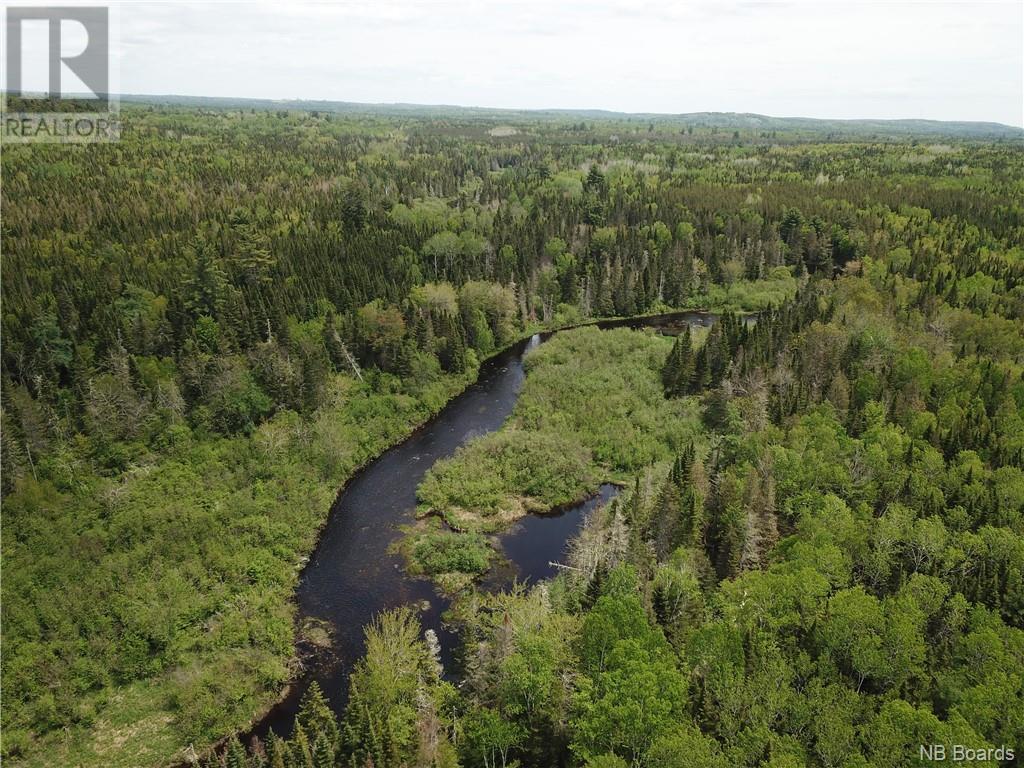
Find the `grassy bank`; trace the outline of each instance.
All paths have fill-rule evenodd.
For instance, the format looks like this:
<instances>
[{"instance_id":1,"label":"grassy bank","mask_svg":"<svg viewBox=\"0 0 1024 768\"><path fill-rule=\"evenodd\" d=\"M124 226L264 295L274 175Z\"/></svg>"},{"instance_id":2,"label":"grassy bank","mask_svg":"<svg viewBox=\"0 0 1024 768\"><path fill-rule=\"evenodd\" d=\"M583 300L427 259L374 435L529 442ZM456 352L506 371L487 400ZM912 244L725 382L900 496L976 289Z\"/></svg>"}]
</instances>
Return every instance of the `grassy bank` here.
<instances>
[{"instance_id":1,"label":"grassy bank","mask_svg":"<svg viewBox=\"0 0 1024 768\"><path fill-rule=\"evenodd\" d=\"M403 391L392 377L379 377L373 387L342 376L332 381L332 398L307 421L288 411L277 415L247 437L211 439L181 431L158 462L136 467L118 479L84 478L60 488L49 482L28 484L5 503L4 527L20 531L19 537L5 537L5 635L37 633L37 643L10 645L8 687L25 688L54 721L74 725L37 740L11 720L5 728L5 747L21 752L11 765L131 767L164 764L192 743L198 749L227 732L243 727L271 703L292 673L295 633L293 594L299 573L339 489L355 471L437 412L476 376L473 370L464 376L443 378L414 391ZM55 628L20 626L31 614L22 600L46 590ZM130 628L116 633L107 606Z\"/></svg>"},{"instance_id":2,"label":"grassy bank","mask_svg":"<svg viewBox=\"0 0 1024 768\"><path fill-rule=\"evenodd\" d=\"M304 560L313 547L338 490L356 471L435 414L477 377L477 366L464 373L416 384L376 372L363 383L342 375L332 378L329 399L309 419L284 410L246 436L218 437L178 425L168 431L163 449L115 478L100 477L72 453L54 457L43 481L28 480L4 502L4 530L19 533L5 538L4 636L37 640L7 644L7 695L34 702L31 711L7 710L3 727L10 764L38 768L57 765L112 766L161 765L187 756L190 745L199 752L225 733L244 728L271 705L294 672L296 627L293 595ZM605 412L586 439L559 437L557 425L511 427L469 447L467 457L440 466L431 481L449 522L468 531L486 532L526 511L543 511L584 497L606 478L624 478L643 456L661 455L649 446L632 460L610 459L597 435L615 421ZM641 349L606 348L596 367L609 369L610 355L625 353L617 380L589 368L586 380L599 389L574 395L605 403L613 390L640 392L641 411L654 418L655 373L668 342L653 336L622 331L605 335L592 328L571 332L577 339L647 339ZM458 586L486 569L491 550L482 538L420 528L413 559L420 571ZM552 408L552 414L580 409L583 402L543 402L555 385L546 375L573 377L546 352L566 349L561 334L531 357L525 395L528 408ZM475 487L457 467L467 460L491 464ZM47 600L47 623L41 626L29 603ZM54 726L42 736L28 724L42 721ZM519 339L544 329L534 324ZM664 435L665 446L680 439Z\"/></svg>"},{"instance_id":3,"label":"grassy bank","mask_svg":"<svg viewBox=\"0 0 1024 768\"><path fill-rule=\"evenodd\" d=\"M414 572L431 575L445 588L466 583L465 576L477 574L487 567L481 535L498 531L526 513L547 511L591 496L602 482L628 482L644 467L671 459L699 434L699 415L694 398L665 399L658 374L673 341L654 333L623 329L603 330L590 326L561 332L525 357L526 381L512 414L501 430L469 442L450 459L439 461L428 471L418 490L421 515L438 515L454 530L440 531L434 525L414 529L405 549ZM443 547L444 557L439 557L435 542Z\"/></svg>"}]
</instances>

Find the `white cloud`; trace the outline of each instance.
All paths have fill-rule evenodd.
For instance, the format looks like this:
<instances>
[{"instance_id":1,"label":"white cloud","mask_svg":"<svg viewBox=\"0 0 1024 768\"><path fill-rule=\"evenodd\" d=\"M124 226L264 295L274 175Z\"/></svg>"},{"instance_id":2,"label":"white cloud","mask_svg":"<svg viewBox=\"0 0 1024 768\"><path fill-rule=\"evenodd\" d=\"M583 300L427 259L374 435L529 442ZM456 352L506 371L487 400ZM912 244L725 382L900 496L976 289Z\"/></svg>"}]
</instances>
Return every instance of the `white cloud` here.
<instances>
[{"instance_id":1,"label":"white cloud","mask_svg":"<svg viewBox=\"0 0 1024 768\"><path fill-rule=\"evenodd\" d=\"M392 2L357 1L335 3L194 4L126 3L120 7L121 87L124 92L445 104L523 108L594 108L649 112L741 111L803 116L991 120L1024 126L1024 4L1018 2L761 2L484 2L436 0Z\"/></svg>"}]
</instances>

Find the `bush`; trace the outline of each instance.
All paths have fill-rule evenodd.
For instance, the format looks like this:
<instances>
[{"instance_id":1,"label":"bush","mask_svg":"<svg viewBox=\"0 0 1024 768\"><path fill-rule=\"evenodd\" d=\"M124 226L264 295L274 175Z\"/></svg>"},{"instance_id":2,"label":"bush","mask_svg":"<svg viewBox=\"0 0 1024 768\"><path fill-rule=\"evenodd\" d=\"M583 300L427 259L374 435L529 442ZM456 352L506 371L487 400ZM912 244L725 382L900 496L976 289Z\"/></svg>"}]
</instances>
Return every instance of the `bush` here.
<instances>
[{"instance_id":1,"label":"bush","mask_svg":"<svg viewBox=\"0 0 1024 768\"><path fill-rule=\"evenodd\" d=\"M451 459L439 462L427 473L418 491L420 500L426 507L440 512L461 528L474 523L473 518L516 517L528 509L543 511L578 500L597 489L597 477L590 465L590 453L574 440L549 433L534 434L518 430L505 430L477 439L461 449Z\"/></svg>"},{"instance_id":2,"label":"bush","mask_svg":"<svg viewBox=\"0 0 1024 768\"><path fill-rule=\"evenodd\" d=\"M455 573L480 574L487 570L492 552L483 536L474 533L461 535L445 531L425 533L415 540L412 549L413 568L431 576L446 573Z\"/></svg>"}]
</instances>

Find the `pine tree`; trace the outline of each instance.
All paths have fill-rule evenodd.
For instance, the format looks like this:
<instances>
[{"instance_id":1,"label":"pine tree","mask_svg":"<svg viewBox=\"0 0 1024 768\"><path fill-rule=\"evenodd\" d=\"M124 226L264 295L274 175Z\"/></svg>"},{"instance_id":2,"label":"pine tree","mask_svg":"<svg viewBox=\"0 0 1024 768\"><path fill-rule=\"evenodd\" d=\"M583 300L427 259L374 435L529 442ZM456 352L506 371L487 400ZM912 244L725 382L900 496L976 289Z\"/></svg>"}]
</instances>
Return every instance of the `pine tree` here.
<instances>
[{"instance_id":1,"label":"pine tree","mask_svg":"<svg viewBox=\"0 0 1024 768\"><path fill-rule=\"evenodd\" d=\"M269 768L288 768L286 759L287 749L287 744L277 736L275 732L271 730L267 739L266 748Z\"/></svg>"},{"instance_id":2,"label":"pine tree","mask_svg":"<svg viewBox=\"0 0 1024 768\"><path fill-rule=\"evenodd\" d=\"M342 194L341 215L347 229L356 233L364 228L366 220L366 209L363 189L356 183L349 183Z\"/></svg>"},{"instance_id":3,"label":"pine tree","mask_svg":"<svg viewBox=\"0 0 1024 768\"><path fill-rule=\"evenodd\" d=\"M677 337L662 369L662 382L667 396L679 396L689 392L695 374L695 362L690 328L687 324L685 331Z\"/></svg>"},{"instance_id":4,"label":"pine tree","mask_svg":"<svg viewBox=\"0 0 1024 768\"><path fill-rule=\"evenodd\" d=\"M227 748L225 754L225 768L249 768L250 765L244 749L236 736L232 736L227 743Z\"/></svg>"},{"instance_id":5,"label":"pine tree","mask_svg":"<svg viewBox=\"0 0 1024 768\"><path fill-rule=\"evenodd\" d=\"M661 488L656 501L650 527L652 541L655 553L659 561L664 559L678 546L679 536L679 527L682 505L682 492L670 473Z\"/></svg>"},{"instance_id":6,"label":"pine tree","mask_svg":"<svg viewBox=\"0 0 1024 768\"><path fill-rule=\"evenodd\" d=\"M313 748L313 768L335 768L335 751L330 742L329 738L326 734L322 733L316 738Z\"/></svg>"},{"instance_id":7,"label":"pine tree","mask_svg":"<svg viewBox=\"0 0 1024 768\"><path fill-rule=\"evenodd\" d=\"M328 703L319 684L314 680L303 696L298 715L298 720L315 741L319 740L321 736L325 738L331 750L332 757L340 751L341 745L341 736L337 720Z\"/></svg>"},{"instance_id":8,"label":"pine tree","mask_svg":"<svg viewBox=\"0 0 1024 768\"><path fill-rule=\"evenodd\" d=\"M606 573L603 565L598 565L592 577L589 582L585 593L581 601L583 608L588 610L594 606L603 593L604 584Z\"/></svg>"},{"instance_id":9,"label":"pine tree","mask_svg":"<svg viewBox=\"0 0 1024 768\"><path fill-rule=\"evenodd\" d=\"M294 768L314 768L312 750L306 730L300 721L297 721L291 742L292 748L292 762Z\"/></svg>"}]
</instances>

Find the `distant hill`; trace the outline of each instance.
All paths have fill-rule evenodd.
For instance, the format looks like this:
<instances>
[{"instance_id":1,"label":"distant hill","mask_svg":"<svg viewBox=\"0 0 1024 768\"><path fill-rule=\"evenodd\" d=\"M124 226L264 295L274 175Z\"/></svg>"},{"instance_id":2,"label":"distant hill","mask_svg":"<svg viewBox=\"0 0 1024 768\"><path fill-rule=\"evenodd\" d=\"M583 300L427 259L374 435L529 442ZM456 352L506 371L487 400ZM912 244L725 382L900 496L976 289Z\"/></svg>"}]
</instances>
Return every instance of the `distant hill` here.
<instances>
[{"instance_id":1,"label":"distant hill","mask_svg":"<svg viewBox=\"0 0 1024 768\"><path fill-rule=\"evenodd\" d=\"M627 113L593 109L582 110L568 109L523 110L447 105L426 105L399 103L377 104L320 100L278 100L249 98L127 94L121 96L122 102L229 109L281 109L353 114L475 120L528 121L551 119L666 123L734 131L769 131L831 134L835 137L896 136L901 137L944 137L990 139L1024 139L1024 129L993 122L924 120L920 119L823 119L800 117L775 117L752 113L704 112L674 114L652 113Z\"/></svg>"},{"instance_id":2,"label":"distant hill","mask_svg":"<svg viewBox=\"0 0 1024 768\"><path fill-rule=\"evenodd\" d=\"M910 135L952 135L956 136L1024 138L1024 129L993 122L967 121L946 121L915 119L854 119L844 120L797 117L774 117L751 113L731 113L710 112L679 115L678 119L728 129L831 131L858 133L876 133Z\"/></svg>"}]
</instances>

